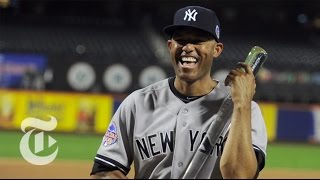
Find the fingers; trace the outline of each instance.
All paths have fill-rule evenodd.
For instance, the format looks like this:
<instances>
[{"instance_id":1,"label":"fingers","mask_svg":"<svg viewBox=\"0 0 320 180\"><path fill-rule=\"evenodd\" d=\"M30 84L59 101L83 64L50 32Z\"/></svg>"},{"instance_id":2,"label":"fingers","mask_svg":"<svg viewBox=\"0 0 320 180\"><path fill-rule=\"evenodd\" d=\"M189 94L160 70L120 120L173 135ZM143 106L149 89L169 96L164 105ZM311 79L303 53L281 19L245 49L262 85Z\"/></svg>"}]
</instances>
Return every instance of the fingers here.
<instances>
[{"instance_id":1,"label":"fingers","mask_svg":"<svg viewBox=\"0 0 320 180\"><path fill-rule=\"evenodd\" d=\"M247 64L243 62L238 62L236 68L237 71L242 71L243 73L243 69L245 73L247 73L252 74L253 72L253 71L250 65Z\"/></svg>"},{"instance_id":2,"label":"fingers","mask_svg":"<svg viewBox=\"0 0 320 180\"><path fill-rule=\"evenodd\" d=\"M229 86L231 81L237 76L241 76L246 74L253 75L253 72L251 66L245 63L241 62L237 63L237 64L236 68L230 71L225 80L225 85Z\"/></svg>"}]
</instances>

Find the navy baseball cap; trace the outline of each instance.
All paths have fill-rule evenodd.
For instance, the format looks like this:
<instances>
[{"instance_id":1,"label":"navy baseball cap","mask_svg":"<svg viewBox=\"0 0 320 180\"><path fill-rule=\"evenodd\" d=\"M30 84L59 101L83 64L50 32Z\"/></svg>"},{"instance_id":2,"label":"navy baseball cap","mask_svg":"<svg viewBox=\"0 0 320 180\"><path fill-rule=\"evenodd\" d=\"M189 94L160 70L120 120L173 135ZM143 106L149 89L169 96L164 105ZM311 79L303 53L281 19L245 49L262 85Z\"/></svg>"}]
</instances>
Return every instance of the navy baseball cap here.
<instances>
[{"instance_id":1,"label":"navy baseball cap","mask_svg":"<svg viewBox=\"0 0 320 180\"><path fill-rule=\"evenodd\" d=\"M220 24L218 19L214 11L211 10L200 6L188 6L178 10L175 12L173 25L166 26L163 30L163 32L170 36L172 36L176 29L182 27L191 27L205 31L214 36L215 40L219 43L220 35Z\"/></svg>"}]
</instances>

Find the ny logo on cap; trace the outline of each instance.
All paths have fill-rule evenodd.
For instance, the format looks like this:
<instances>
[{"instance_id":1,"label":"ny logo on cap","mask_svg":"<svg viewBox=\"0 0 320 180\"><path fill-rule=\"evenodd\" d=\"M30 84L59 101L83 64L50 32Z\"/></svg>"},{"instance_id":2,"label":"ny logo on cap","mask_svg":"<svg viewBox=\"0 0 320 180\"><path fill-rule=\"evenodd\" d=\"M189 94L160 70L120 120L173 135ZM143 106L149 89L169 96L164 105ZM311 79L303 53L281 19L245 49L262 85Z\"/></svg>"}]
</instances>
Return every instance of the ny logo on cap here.
<instances>
[{"instance_id":1,"label":"ny logo on cap","mask_svg":"<svg viewBox=\"0 0 320 180\"><path fill-rule=\"evenodd\" d=\"M189 8L186 12L185 10L185 15L184 20L186 20L188 16L188 20L186 21L192 21L190 20L196 21L196 14L197 16L198 12L196 12L195 8L192 12Z\"/></svg>"}]
</instances>

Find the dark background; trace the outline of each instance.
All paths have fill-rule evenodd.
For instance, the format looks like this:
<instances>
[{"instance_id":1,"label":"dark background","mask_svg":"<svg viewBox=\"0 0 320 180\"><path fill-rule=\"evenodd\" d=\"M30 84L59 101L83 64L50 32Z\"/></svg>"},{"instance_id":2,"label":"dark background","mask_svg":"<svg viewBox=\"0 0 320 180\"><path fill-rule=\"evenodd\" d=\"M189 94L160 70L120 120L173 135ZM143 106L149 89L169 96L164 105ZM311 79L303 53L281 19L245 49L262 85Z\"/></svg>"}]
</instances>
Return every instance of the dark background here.
<instances>
[{"instance_id":1,"label":"dark background","mask_svg":"<svg viewBox=\"0 0 320 180\"><path fill-rule=\"evenodd\" d=\"M186 5L201 5L213 9L219 17L221 28L221 40L224 44L225 49L222 54L214 63L213 72L220 70L229 70L239 61L243 61L251 48L255 45L263 47L268 53L268 60L264 65L265 71L257 77L257 92L255 98L262 101L305 103L320 103L320 10L320 2L308 0L213 0L209 1L163 0L92 0L88 1L52 0L10 0L0 6L0 53L23 53L44 54L48 59L48 68L53 74L53 78L45 82L45 87L38 89L29 86L29 89L56 91L77 91L70 86L66 79L68 69L76 62L86 62L94 67L96 78L94 85L83 92L92 93L104 93L127 94L140 87L139 82L139 74L143 68L153 65L160 67L166 72L168 76L172 76L173 72L167 53L165 44L167 37L162 32L163 27L172 23L174 11ZM105 87L102 82L102 74L107 67L117 63L121 63L128 67L132 75L132 81L130 85L125 91L119 92L113 91ZM27 87L15 86L6 88L22 89ZM42 75L46 72L38 72Z\"/></svg>"}]
</instances>

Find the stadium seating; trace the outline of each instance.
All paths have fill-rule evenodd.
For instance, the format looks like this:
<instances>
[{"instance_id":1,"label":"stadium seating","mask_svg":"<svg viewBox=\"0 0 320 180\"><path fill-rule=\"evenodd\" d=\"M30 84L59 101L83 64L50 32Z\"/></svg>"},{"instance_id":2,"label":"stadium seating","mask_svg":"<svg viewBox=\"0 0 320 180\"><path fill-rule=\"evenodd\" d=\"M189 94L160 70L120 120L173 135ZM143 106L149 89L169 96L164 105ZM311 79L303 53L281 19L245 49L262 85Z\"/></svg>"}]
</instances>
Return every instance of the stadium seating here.
<instances>
[{"instance_id":1,"label":"stadium seating","mask_svg":"<svg viewBox=\"0 0 320 180\"><path fill-rule=\"evenodd\" d=\"M46 86L48 90L73 91L66 82L66 75L69 67L74 63L80 61L84 61L90 63L95 69L98 77L96 86L102 86L102 74L105 68L113 64L119 63L129 67L132 72L134 80L126 93L138 88L138 76L142 69L150 65L156 65L164 69L168 76L172 74L171 66L165 65L161 62L158 55L154 51L157 46L164 48L167 37L151 22L147 23L148 27L155 33L148 34L144 31L147 26L132 26L121 20L94 18L81 18L77 16L58 17L56 18L51 17L50 22L45 23L47 19L38 17L36 21L28 20L16 22L12 16L2 17L0 24L0 49L1 53L28 53L45 54L48 58L48 66L53 69L55 77L50 86ZM298 29L293 30L281 29L278 31L254 33L248 30L248 33L227 31L222 35L222 40L224 44L225 48L222 54L214 63L214 71L221 69L227 70L234 67L238 61L243 61L251 48L256 45L263 47L268 53L268 59L264 67L272 71L272 78L265 82L258 80L256 99L266 101L294 102L309 103L320 102L320 98L318 94L320 85L317 72L320 68L320 44L315 42L320 39L318 35L307 33L302 29ZM289 72L297 76L302 69L313 79L305 83L288 82L288 79L280 79L283 77L282 72ZM157 44L151 44L150 39L156 39L160 37L163 39ZM104 88L100 88L99 92L107 92L108 90ZM157 37L149 37L157 35Z\"/></svg>"}]
</instances>

